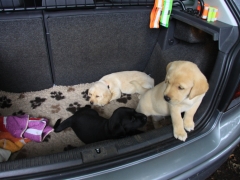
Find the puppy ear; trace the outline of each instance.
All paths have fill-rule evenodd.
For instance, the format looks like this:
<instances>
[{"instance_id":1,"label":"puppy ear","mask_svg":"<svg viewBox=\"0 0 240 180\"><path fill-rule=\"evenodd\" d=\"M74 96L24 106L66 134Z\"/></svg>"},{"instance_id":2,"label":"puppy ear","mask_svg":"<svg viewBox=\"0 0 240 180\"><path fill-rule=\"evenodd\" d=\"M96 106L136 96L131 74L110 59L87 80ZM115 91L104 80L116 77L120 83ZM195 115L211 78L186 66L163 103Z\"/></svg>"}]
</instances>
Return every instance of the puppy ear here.
<instances>
[{"instance_id":1,"label":"puppy ear","mask_svg":"<svg viewBox=\"0 0 240 180\"><path fill-rule=\"evenodd\" d=\"M199 75L199 74L195 76L193 86L191 90L189 95L189 99L191 99L199 95L203 94L207 92L209 88L209 85L205 76L201 73L201 75Z\"/></svg>"},{"instance_id":2,"label":"puppy ear","mask_svg":"<svg viewBox=\"0 0 240 180\"><path fill-rule=\"evenodd\" d=\"M168 63L168 64L166 68L166 73L168 71L172 64L172 62Z\"/></svg>"}]
</instances>

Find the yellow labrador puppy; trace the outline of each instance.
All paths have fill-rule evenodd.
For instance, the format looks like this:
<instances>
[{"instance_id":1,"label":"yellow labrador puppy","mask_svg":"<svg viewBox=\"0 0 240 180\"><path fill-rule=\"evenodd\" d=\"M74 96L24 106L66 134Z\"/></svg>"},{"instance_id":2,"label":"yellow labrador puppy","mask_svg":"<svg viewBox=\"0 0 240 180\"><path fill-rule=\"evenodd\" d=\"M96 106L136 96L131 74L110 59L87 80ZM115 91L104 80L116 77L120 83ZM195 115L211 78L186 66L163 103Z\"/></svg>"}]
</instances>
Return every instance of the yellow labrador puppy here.
<instances>
[{"instance_id":1,"label":"yellow labrador puppy","mask_svg":"<svg viewBox=\"0 0 240 180\"><path fill-rule=\"evenodd\" d=\"M121 97L121 93L130 94L138 93L140 95L144 93L149 89L154 87L154 80L148 75L142 72L138 71L124 71L122 72L118 72L114 73L104 76L91 87L88 92L88 96L90 97L90 103L95 105L102 106L106 105L107 104L111 101L117 99Z\"/></svg>"},{"instance_id":2,"label":"yellow labrador puppy","mask_svg":"<svg viewBox=\"0 0 240 180\"><path fill-rule=\"evenodd\" d=\"M193 117L199 106L203 98L209 87L206 77L202 73L199 69L196 64L188 61L175 61L167 64L167 72L166 77L164 82L162 82L142 95L138 105L136 111L144 114L148 116L166 116L171 115L173 126L174 133L174 137L180 140L185 141L187 137L187 134L185 130L189 131L194 130L194 124ZM185 112L183 120L181 116L181 112Z\"/></svg>"}]
</instances>

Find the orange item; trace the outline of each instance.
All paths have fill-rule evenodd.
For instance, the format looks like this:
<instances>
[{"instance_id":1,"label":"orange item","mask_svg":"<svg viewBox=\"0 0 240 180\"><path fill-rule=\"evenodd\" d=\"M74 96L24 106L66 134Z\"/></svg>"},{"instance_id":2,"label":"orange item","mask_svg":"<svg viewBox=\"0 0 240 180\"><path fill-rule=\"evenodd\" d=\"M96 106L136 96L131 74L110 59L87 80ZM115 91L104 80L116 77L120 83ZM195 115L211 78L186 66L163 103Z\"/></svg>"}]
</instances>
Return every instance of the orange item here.
<instances>
[{"instance_id":1,"label":"orange item","mask_svg":"<svg viewBox=\"0 0 240 180\"><path fill-rule=\"evenodd\" d=\"M208 15L209 5L208 4L204 4L204 9L202 15L202 19L207 19Z\"/></svg>"},{"instance_id":2,"label":"orange item","mask_svg":"<svg viewBox=\"0 0 240 180\"><path fill-rule=\"evenodd\" d=\"M214 20L215 22L217 20L218 16L218 9L216 8L217 9L216 14Z\"/></svg>"},{"instance_id":3,"label":"orange item","mask_svg":"<svg viewBox=\"0 0 240 180\"><path fill-rule=\"evenodd\" d=\"M163 0L155 0L154 6L151 12L150 19L150 28L159 28L160 17L163 6Z\"/></svg>"},{"instance_id":4,"label":"orange item","mask_svg":"<svg viewBox=\"0 0 240 180\"><path fill-rule=\"evenodd\" d=\"M201 6L199 1L198 0L197 10L200 11L201 10Z\"/></svg>"},{"instance_id":5,"label":"orange item","mask_svg":"<svg viewBox=\"0 0 240 180\"><path fill-rule=\"evenodd\" d=\"M25 144L31 141L30 139L24 138L17 138L11 135L11 133L9 133L5 126L6 122L5 122L3 117L0 117L0 148L11 151L12 153L17 151L21 149L23 146Z\"/></svg>"},{"instance_id":6,"label":"orange item","mask_svg":"<svg viewBox=\"0 0 240 180\"><path fill-rule=\"evenodd\" d=\"M17 151L21 149L25 143L30 142L30 140L26 138L16 138L12 136L9 132L0 132L0 148L1 148L11 151L12 153Z\"/></svg>"}]
</instances>

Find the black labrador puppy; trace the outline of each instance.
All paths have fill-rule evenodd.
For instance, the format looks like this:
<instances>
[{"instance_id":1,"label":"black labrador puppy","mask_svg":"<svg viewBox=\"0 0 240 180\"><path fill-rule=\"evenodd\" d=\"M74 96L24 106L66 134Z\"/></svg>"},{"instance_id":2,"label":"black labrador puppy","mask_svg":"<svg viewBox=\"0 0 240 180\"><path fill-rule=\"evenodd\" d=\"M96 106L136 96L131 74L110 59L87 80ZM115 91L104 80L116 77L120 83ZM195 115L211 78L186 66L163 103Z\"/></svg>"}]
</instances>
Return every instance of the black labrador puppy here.
<instances>
[{"instance_id":1,"label":"black labrador puppy","mask_svg":"<svg viewBox=\"0 0 240 180\"><path fill-rule=\"evenodd\" d=\"M100 116L97 111L93 110L90 105L86 105L85 107L81 108L70 117L61 123L61 119L58 120L54 126L54 131L59 132L67 128L67 127L71 127L80 140L81 140L86 144L109 139L113 139L120 138L141 133L137 129L145 125L147 121L147 117L143 114L137 113L134 109L125 107L121 107L115 110L112 115L110 119L106 119Z\"/></svg>"}]
</instances>

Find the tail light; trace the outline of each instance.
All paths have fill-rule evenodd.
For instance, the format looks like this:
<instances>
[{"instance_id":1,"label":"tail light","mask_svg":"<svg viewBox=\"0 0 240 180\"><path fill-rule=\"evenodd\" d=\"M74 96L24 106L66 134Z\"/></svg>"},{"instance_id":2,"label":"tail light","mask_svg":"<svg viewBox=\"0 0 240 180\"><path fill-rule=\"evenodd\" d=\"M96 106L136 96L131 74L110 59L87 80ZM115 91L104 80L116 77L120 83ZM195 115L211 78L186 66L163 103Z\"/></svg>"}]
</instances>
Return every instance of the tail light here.
<instances>
[{"instance_id":1,"label":"tail light","mask_svg":"<svg viewBox=\"0 0 240 180\"><path fill-rule=\"evenodd\" d=\"M232 108L238 104L240 103L240 84L239 84L236 90L236 92L235 92L233 97L229 105L226 110L228 110Z\"/></svg>"},{"instance_id":2,"label":"tail light","mask_svg":"<svg viewBox=\"0 0 240 180\"><path fill-rule=\"evenodd\" d=\"M236 92L235 93L233 99L235 99L239 97L240 95L240 83L239 85Z\"/></svg>"}]
</instances>

